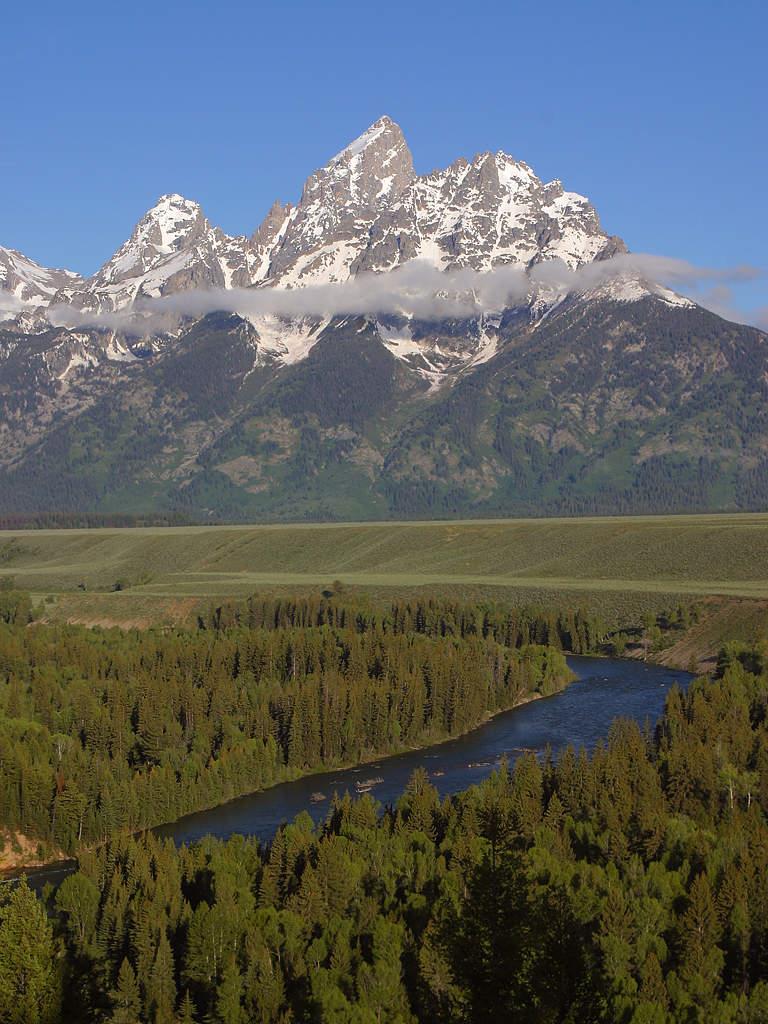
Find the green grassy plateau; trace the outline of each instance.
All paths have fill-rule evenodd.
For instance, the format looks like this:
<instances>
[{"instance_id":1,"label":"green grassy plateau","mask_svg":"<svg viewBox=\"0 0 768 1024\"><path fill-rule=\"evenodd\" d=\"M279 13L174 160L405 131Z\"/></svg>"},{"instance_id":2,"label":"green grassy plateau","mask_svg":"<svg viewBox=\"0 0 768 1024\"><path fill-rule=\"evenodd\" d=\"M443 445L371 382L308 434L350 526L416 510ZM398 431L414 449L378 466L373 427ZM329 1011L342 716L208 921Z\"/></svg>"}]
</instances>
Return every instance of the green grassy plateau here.
<instances>
[{"instance_id":1,"label":"green grassy plateau","mask_svg":"<svg viewBox=\"0 0 768 1024\"><path fill-rule=\"evenodd\" d=\"M53 594L57 600L48 604L52 615L93 620L144 622L155 617L177 619L200 603L262 591L311 591L334 580L386 597L424 587L458 596L485 595L520 601L559 600L595 604L613 612L688 597L717 596L768 599L768 513L683 516L390 523L17 531L0 531L0 576L13 576L16 585L43 597ZM118 581L123 589L111 593Z\"/></svg>"}]
</instances>

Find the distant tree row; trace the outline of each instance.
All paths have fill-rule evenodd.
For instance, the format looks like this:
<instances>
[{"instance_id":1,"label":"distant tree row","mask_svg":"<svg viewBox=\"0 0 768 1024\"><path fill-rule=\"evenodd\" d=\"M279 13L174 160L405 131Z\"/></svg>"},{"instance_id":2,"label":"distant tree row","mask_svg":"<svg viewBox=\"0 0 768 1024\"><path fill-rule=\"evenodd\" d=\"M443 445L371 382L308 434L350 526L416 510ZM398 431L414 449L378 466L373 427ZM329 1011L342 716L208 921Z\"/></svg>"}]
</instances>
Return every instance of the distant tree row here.
<instances>
[{"instance_id":1,"label":"distant tree row","mask_svg":"<svg viewBox=\"0 0 768 1024\"><path fill-rule=\"evenodd\" d=\"M187 525L190 521L179 512L149 512L145 514L137 515L121 513L71 512L51 512L8 514L0 514L0 530L61 529L125 528Z\"/></svg>"},{"instance_id":2,"label":"distant tree row","mask_svg":"<svg viewBox=\"0 0 768 1024\"><path fill-rule=\"evenodd\" d=\"M200 617L200 628L219 630L234 626L245 626L252 629L312 628L328 625L363 633L379 630L386 635L420 634L435 638L477 638L490 639L508 648L519 648L532 644L547 645L576 654L596 652L606 638L607 630L599 616L580 609L553 610L527 606L515 607L500 603L466 604L436 598L408 601L396 601L382 609L346 599L341 584L336 583L327 591L314 597L278 599L253 596L242 602L229 602Z\"/></svg>"}]
</instances>

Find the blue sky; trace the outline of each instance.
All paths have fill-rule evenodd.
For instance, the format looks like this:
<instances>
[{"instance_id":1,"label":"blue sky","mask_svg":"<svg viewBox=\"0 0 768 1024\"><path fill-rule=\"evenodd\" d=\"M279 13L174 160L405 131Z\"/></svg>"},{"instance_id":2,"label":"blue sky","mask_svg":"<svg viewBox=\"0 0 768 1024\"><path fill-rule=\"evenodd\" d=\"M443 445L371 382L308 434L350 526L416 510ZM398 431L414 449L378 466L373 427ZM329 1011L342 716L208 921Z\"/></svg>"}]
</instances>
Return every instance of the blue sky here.
<instances>
[{"instance_id":1,"label":"blue sky","mask_svg":"<svg viewBox=\"0 0 768 1024\"><path fill-rule=\"evenodd\" d=\"M556 178L593 199L607 230L622 236L633 250L686 259L707 267L768 266L768 229L765 46L768 18L762 2L688 2L495 2L284 3L178 2L44 3L4 11L0 58L3 103L0 124L0 244L15 247L43 263L91 273L111 254L158 195L174 190L201 202L209 218L231 234L252 232L274 199L296 200L304 178L384 112L402 124L420 173L480 151L502 149L527 162L545 179ZM765 279L737 286L730 300L749 315L768 304Z\"/></svg>"}]
</instances>

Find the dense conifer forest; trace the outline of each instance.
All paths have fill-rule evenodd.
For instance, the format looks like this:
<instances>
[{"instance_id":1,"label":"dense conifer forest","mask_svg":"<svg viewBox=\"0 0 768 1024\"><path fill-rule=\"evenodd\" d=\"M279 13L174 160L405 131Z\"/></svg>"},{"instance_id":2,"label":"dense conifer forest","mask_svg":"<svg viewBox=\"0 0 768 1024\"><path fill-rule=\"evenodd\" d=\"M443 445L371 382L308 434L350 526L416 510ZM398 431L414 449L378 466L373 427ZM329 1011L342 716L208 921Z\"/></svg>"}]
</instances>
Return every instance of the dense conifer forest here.
<instances>
[{"instance_id":1,"label":"dense conifer forest","mask_svg":"<svg viewBox=\"0 0 768 1024\"><path fill-rule=\"evenodd\" d=\"M0 915L0 1017L3 1021L218 1022L308 1022L477 1024L490 1021L654 1024L704 1022L759 1024L768 1018L768 678L759 659L724 651L719 681L698 680L686 693L671 690L664 718L652 734L620 720L593 755L567 750L557 759L526 755L465 793L441 801L424 773L416 773L396 807L381 811L370 797L335 799L321 827L302 816L279 832L268 848L237 836L225 843L211 840L180 850L153 837L119 838L82 857L79 871L38 901L25 885L6 890Z\"/></svg>"},{"instance_id":2,"label":"dense conifer forest","mask_svg":"<svg viewBox=\"0 0 768 1024\"><path fill-rule=\"evenodd\" d=\"M440 603L396 604L381 614L335 600L255 601L214 611L193 630L90 630L80 626L28 624L31 613L28 595L0 591L0 827L66 853L211 806L314 769L339 766L460 734L495 713L530 697L555 692L572 678L560 649L588 645L595 627L585 616L553 617L525 609L505 613Z\"/></svg>"},{"instance_id":3,"label":"dense conifer forest","mask_svg":"<svg viewBox=\"0 0 768 1024\"><path fill-rule=\"evenodd\" d=\"M32 623L29 598L6 590L0 603L0 826L78 854L78 870L37 895L24 881L0 883L0 1024L292 1024L478 1024L492 1020L524 1024L760 1024L768 1019L768 674L761 651L733 644L722 649L715 679L699 679L685 692L670 690L664 717L654 729L619 720L594 752L526 753L477 786L443 800L420 769L394 806L336 793L320 826L303 813L266 845L239 836L182 848L137 829L305 771L457 733L498 709L567 684L564 650L592 650L603 638L600 624L586 615L426 601L373 609L335 594L297 601L251 599L214 609L189 630L109 631Z\"/></svg>"}]
</instances>

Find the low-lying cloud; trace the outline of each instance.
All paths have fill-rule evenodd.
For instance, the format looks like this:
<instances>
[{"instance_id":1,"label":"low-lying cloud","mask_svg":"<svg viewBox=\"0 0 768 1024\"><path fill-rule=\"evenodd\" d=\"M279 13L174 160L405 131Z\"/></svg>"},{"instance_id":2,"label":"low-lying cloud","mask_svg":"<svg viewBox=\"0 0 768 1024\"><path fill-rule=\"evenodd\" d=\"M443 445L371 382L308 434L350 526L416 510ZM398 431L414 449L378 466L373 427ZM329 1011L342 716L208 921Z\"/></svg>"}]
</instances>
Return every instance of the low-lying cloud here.
<instances>
[{"instance_id":1,"label":"low-lying cloud","mask_svg":"<svg viewBox=\"0 0 768 1024\"><path fill-rule=\"evenodd\" d=\"M716 284L696 295L696 301L701 305L727 320L754 325L764 331L768 332L768 305L746 311L738 306L736 300L733 289L727 284Z\"/></svg>"},{"instance_id":2,"label":"low-lying cloud","mask_svg":"<svg viewBox=\"0 0 768 1024\"><path fill-rule=\"evenodd\" d=\"M571 271L560 259L541 263L528 270L503 265L486 272L467 269L443 271L424 261L414 260L390 272L363 274L342 283L309 285L301 288L260 287L254 288L193 290L153 299L141 299L128 309L111 313L85 312L66 305L49 309L49 317L60 326L112 328L128 334L144 335L173 327L183 317L197 317L213 312L231 312L247 317L274 315L285 317L351 315L403 315L425 320L471 316L494 312L522 304L534 296L551 297L590 290L615 279L640 279L682 290L705 306L710 295L712 309L721 304L730 284L763 278L766 272L750 266L721 269L697 267L687 261L645 254L622 254Z\"/></svg>"},{"instance_id":3,"label":"low-lying cloud","mask_svg":"<svg viewBox=\"0 0 768 1024\"><path fill-rule=\"evenodd\" d=\"M29 308L29 306L21 300L13 293L9 291L4 291L0 289L0 320L8 319L15 316Z\"/></svg>"}]
</instances>

